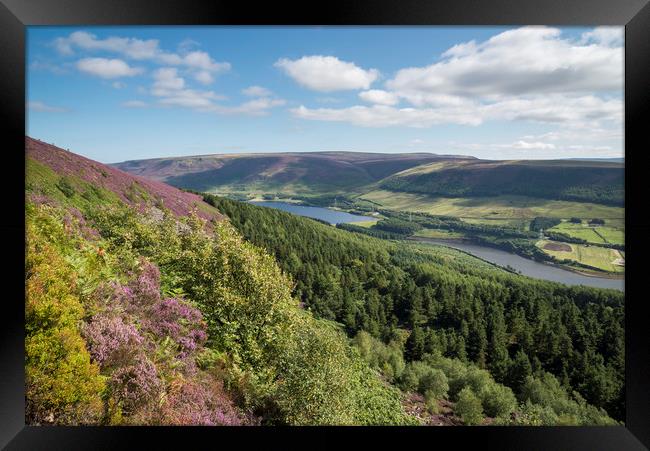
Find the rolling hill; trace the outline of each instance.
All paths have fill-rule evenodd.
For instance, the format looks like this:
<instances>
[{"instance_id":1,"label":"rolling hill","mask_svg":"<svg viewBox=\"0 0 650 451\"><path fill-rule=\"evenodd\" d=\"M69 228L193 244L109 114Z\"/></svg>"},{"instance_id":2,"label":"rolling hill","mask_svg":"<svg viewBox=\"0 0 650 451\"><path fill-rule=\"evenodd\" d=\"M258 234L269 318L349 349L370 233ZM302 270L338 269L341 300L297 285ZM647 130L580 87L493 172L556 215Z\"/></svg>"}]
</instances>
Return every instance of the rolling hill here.
<instances>
[{"instance_id":1,"label":"rolling hill","mask_svg":"<svg viewBox=\"0 0 650 451\"><path fill-rule=\"evenodd\" d=\"M211 155L127 161L115 164L117 168L131 173L167 183L175 186L207 192L248 192L253 191L310 194L358 191L395 173L427 163L444 160L470 159L472 157L456 157L423 153L391 154L348 152L314 152L312 153L290 153Z\"/></svg>"},{"instance_id":2,"label":"rolling hill","mask_svg":"<svg viewBox=\"0 0 650 451\"><path fill-rule=\"evenodd\" d=\"M567 160L494 161L476 160L461 160L429 163L402 171L383 180L380 185L384 190L453 197L463 197L517 195L548 199L598 203L612 205L622 205L624 201L624 165L614 162Z\"/></svg>"},{"instance_id":3,"label":"rolling hill","mask_svg":"<svg viewBox=\"0 0 650 451\"><path fill-rule=\"evenodd\" d=\"M621 206L624 199L624 165L620 162L589 160L482 160L471 157L419 153L393 154L347 152L315 152L311 153L291 153L211 155L127 161L113 166L130 173L160 181L179 187L214 193L280 193L284 195L363 193L377 189L449 197L474 197L516 195L546 199L596 203Z\"/></svg>"}]
</instances>

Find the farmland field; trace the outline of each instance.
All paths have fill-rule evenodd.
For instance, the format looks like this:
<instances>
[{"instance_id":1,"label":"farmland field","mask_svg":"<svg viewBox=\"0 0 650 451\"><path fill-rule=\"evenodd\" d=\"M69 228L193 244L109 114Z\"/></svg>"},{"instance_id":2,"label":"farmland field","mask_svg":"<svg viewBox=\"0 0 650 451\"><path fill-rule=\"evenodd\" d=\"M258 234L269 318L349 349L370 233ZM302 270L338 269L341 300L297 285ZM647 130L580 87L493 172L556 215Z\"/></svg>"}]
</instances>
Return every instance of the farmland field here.
<instances>
[{"instance_id":1,"label":"farmland field","mask_svg":"<svg viewBox=\"0 0 650 451\"><path fill-rule=\"evenodd\" d=\"M605 226L591 227L586 224L575 224L568 222L563 222L548 230L550 231L563 233L572 237L583 239L592 243L601 243L624 244L624 232L620 227Z\"/></svg>"},{"instance_id":2,"label":"farmland field","mask_svg":"<svg viewBox=\"0 0 650 451\"><path fill-rule=\"evenodd\" d=\"M602 218L606 220L614 220L622 222L624 208L581 202L558 201L519 196L478 197L468 198L459 198L437 197L420 194L376 190L364 194L358 198L375 202L386 208L404 211L425 212L430 214L455 216L465 219L499 220L530 219L539 216L562 218L568 218L574 216L582 218Z\"/></svg>"},{"instance_id":3,"label":"farmland field","mask_svg":"<svg viewBox=\"0 0 650 451\"><path fill-rule=\"evenodd\" d=\"M435 229L429 229L425 228L418 231L413 235L416 237L430 238L447 239L454 239L463 238L464 235L460 233L443 230Z\"/></svg>"},{"instance_id":4,"label":"farmland field","mask_svg":"<svg viewBox=\"0 0 650 451\"><path fill-rule=\"evenodd\" d=\"M609 272L624 273L624 265L618 265L613 262L624 258L622 254L616 250L594 246L573 244L561 243L545 240L540 240L535 244L546 253L560 260L567 259L591 266L596 267ZM571 248L571 251L555 250L561 248Z\"/></svg>"},{"instance_id":5,"label":"farmland field","mask_svg":"<svg viewBox=\"0 0 650 451\"><path fill-rule=\"evenodd\" d=\"M355 222L352 222L350 223L358 226L365 227L369 228L378 222L380 220L378 219L371 219L371 220Z\"/></svg>"}]
</instances>

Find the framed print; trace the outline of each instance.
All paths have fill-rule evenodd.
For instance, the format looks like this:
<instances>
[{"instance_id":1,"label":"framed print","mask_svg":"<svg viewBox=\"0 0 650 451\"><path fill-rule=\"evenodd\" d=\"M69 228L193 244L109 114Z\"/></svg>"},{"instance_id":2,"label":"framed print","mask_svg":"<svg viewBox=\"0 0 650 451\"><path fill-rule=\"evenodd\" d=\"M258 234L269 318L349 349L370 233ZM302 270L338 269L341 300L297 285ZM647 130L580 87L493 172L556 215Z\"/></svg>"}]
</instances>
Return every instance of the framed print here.
<instances>
[{"instance_id":1,"label":"framed print","mask_svg":"<svg viewBox=\"0 0 650 451\"><path fill-rule=\"evenodd\" d=\"M650 7L645 0L493 3L339 2L293 8L272 4L257 6L227 2L103 2L2 0L0 37L7 168L4 193L10 209L3 226L9 255L5 273L9 287L2 344L2 445L9 449L97 449L128 445L137 437L171 448L196 438L212 443L303 439L337 447L340 433L371 441L419 439L454 446L477 440L498 449L647 449L650 443L649 337L645 330L643 270L650 224L645 220L646 114L650 101L648 89ZM24 259L24 283L17 263Z\"/></svg>"}]
</instances>

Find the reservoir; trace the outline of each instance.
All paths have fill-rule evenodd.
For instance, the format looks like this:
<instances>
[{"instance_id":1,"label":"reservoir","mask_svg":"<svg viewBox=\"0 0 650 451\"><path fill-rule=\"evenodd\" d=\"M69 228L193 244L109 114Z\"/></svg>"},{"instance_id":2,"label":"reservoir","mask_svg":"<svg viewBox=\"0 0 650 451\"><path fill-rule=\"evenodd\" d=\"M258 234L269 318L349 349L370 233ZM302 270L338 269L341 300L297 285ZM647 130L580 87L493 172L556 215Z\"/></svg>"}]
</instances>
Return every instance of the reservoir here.
<instances>
[{"instance_id":1,"label":"reservoir","mask_svg":"<svg viewBox=\"0 0 650 451\"><path fill-rule=\"evenodd\" d=\"M624 291L624 279L611 279L607 278L586 276L543 263L538 262L501 250L485 246L469 243L448 240L428 239L419 239L418 241L423 242L451 247L468 253L485 260L503 267L507 265L521 272L521 274L534 278L563 283L569 285L582 285L600 288L609 288Z\"/></svg>"},{"instance_id":2,"label":"reservoir","mask_svg":"<svg viewBox=\"0 0 650 451\"><path fill-rule=\"evenodd\" d=\"M600 288L609 288L624 291L624 280L585 276L571 271L525 258L502 250L480 245L458 241L421 238L416 241L426 243L451 247L465 252L502 267L510 266L525 275L534 278L547 280L572 285L582 285ZM352 214L320 207L304 206L284 202L266 201L250 201L251 204L283 210L294 214L323 220L331 224L360 222L375 219L371 217Z\"/></svg>"},{"instance_id":3,"label":"reservoir","mask_svg":"<svg viewBox=\"0 0 650 451\"><path fill-rule=\"evenodd\" d=\"M372 220L376 218L352 214L345 212L319 207L306 206L293 204L284 202L266 201L251 201L250 204L278 209L298 215L322 220L334 225L341 223L350 223Z\"/></svg>"}]
</instances>

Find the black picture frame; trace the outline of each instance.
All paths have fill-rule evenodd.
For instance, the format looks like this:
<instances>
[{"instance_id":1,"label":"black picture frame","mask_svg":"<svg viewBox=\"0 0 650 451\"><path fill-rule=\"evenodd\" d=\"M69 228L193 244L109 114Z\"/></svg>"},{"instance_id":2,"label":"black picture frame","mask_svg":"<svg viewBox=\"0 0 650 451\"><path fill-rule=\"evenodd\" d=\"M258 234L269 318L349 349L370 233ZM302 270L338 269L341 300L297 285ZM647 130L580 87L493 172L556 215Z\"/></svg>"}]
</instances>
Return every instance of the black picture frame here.
<instances>
[{"instance_id":1,"label":"black picture frame","mask_svg":"<svg viewBox=\"0 0 650 451\"><path fill-rule=\"evenodd\" d=\"M181 2L170 0L0 0L0 68L1 118L6 128L2 157L4 164L2 195L6 212L0 226L5 252L3 276L9 291L3 298L0 356L0 445L9 449L111 449L133 447L136 439L144 439L149 445L166 448L187 445L188 440L206 440L214 446L225 446L227 439L236 439L239 446L254 439L271 440L281 433L283 445L339 447L343 442L335 432L358 436L366 445L391 438L407 446L452 446L461 448L476 440L481 448L595 450L647 449L650 445L650 339L644 307L648 297L643 291L644 257L649 250L650 221L644 217L646 204L644 176L650 159L645 114L650 108L650 5L647 0L551 0L543 2L532 0L510 1L450 0L446 2L415 0L385 1L372 0L309 2L299 5L266 2L255 5L246 2L185 0ZM24 289L19 261L24 257L25 26L38 25L208 25L220 25L551 25L625 25L625 167L626 281L626 419L624 427L508 427L402 428L249 428L125 427L34 427L25 425L24 372Z\"/></svg>"}]
</instances>

